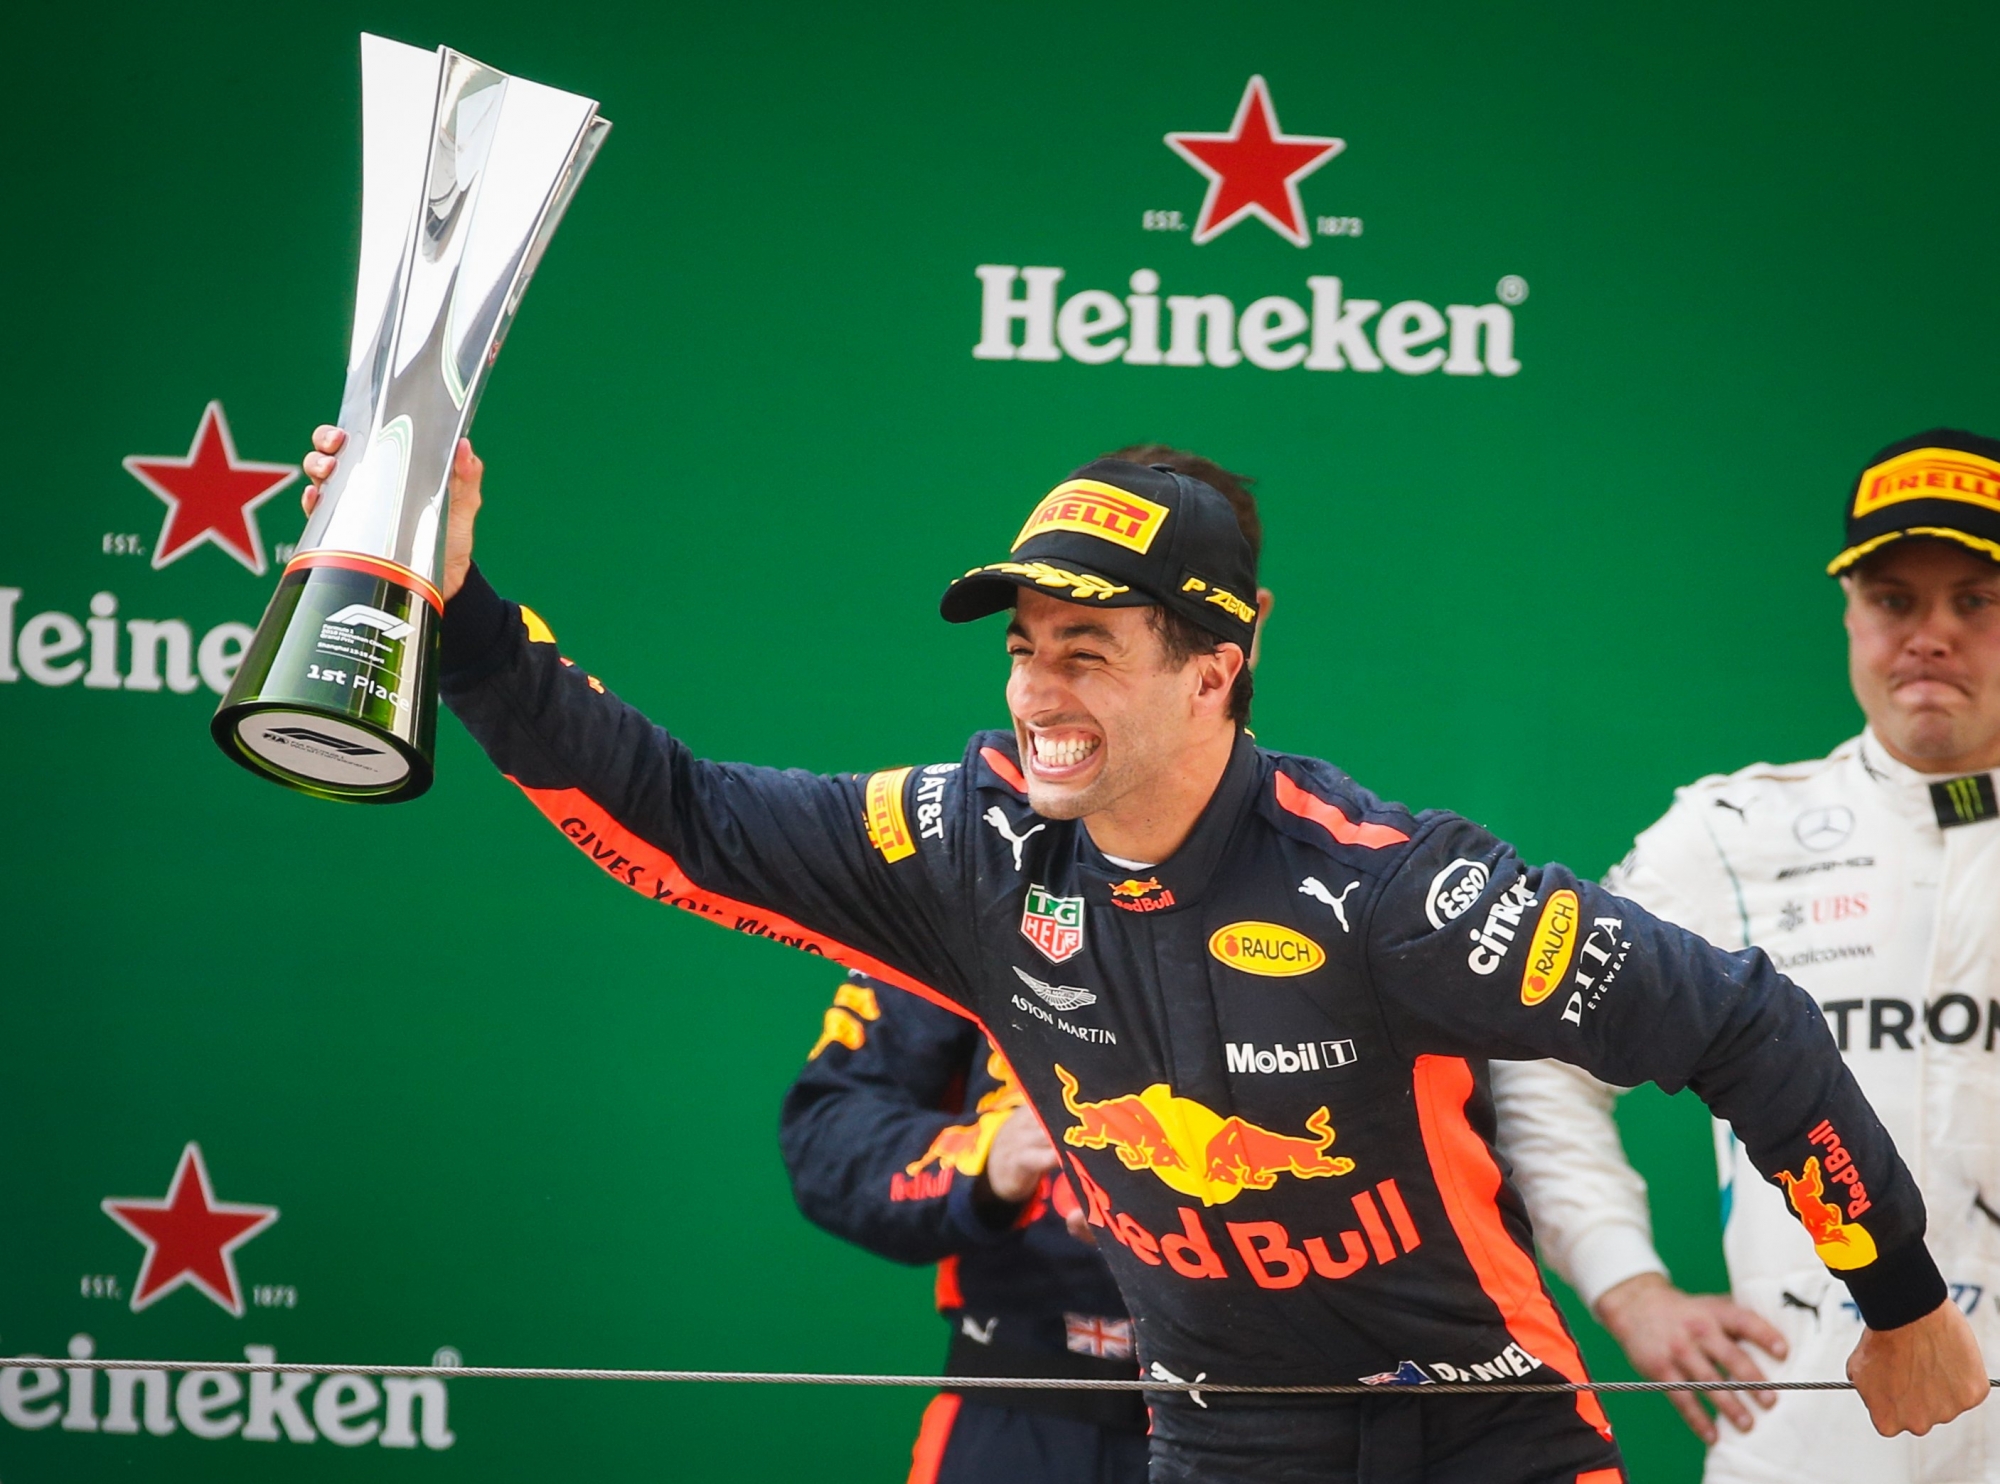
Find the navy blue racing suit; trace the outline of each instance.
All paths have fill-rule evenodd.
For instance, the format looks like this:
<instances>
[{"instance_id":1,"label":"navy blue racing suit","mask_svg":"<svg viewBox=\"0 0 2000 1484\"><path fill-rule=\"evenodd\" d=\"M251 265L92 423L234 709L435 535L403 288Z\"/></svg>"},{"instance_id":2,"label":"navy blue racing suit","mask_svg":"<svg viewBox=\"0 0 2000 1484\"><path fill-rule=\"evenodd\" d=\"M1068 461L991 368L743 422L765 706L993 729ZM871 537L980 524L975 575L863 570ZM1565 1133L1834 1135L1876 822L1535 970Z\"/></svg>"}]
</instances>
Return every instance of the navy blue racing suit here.
<instances>
[{"instance_id":1,"label":"navy blue racing suit","mask_svg":"<svg viewBox=\"0 0 2000 1484\"><path fill-rule=\"evenodd\" d=\"M851 973L838 987L810 1057L784 1100L780 1141L800 1210L821 1227L893 1262L937 1265L937 1306L951 1328L946 1375L1135 1378L1131 1325L1108 1267L1095 1249L1069 1235L1064 1216L1078 1204L1069 1181L1047 1179L1025 1204L999 1202L980 1180L993 1138L1008 1117L1032 1117L1007 1061L971 1020L879 981ZM1054 1484L1056 1478L1105 1484L1144 1484L1146 1411L1136 1392L974 1389L950 1393L928 1413L917 1451L916 1484Z\"/></svg>"},{"instance_id":2,"label":"navy blue racing suit","mask_svg":"<svg viewBox=\"0 0 2000 1484\"><path fill-rule=\"evenodd\" d=\"M1816 1005L1755 949L1729 954L1556 865L1535 866L1469 819L1381 801L1328 762L1264 750L1243 733L1188 839L1165 861L1138 873L1104 858L1081 823L1034 815L1010 732L975 734L956 761L831 776L704 761L562 656L546 624L499 598L474 569L443 624L443 695L497 765L591 864L642 896L731 930L820 954L981 1019L1053 1133L1133 1317L1136 1357L1151 1379L1156 1477L1471 1480L1492 1484L1615 1479L1618 1456L1596 1398L1421 1398L1426 1385L1584 1377L1578 1350L1540 1279L1527 1215L1496 1158L1486 1058L1567 1060L1614 1084L1691 1088L1734 1129L1763 1178L1780 1185L1869 1326L1897 1328L1945 1301L1915 1183L1842 1059ZM1201 1395L1200 1380L1255 1385L1365 1383L1387 1404Z\"/></svg>"}]
</instances>

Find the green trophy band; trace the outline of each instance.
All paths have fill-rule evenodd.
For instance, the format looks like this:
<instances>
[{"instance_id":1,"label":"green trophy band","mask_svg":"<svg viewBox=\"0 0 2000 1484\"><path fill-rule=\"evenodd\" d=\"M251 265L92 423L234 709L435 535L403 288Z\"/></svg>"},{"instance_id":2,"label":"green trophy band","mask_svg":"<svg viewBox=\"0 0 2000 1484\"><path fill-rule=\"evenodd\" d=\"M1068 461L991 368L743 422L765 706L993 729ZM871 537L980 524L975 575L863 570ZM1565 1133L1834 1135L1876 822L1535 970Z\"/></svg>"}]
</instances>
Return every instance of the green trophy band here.
<instances>
[{"instance_id":1,"label":"green trophy band","mask_svg":"<svg viewBox=\"0 0 2000 1484\"><path fill-rule=\"evenodd\" d=\"M318 797L382 804L415 798L432 783L441 598L436 584L449 517L449 468L530 277L609 127L590 100L507 75L448 48L427 51L364 34L362 230L350 356L339 421L355 453L327 484L211 727L225 753L261 776Z\"/></svg>"},{"instance_id":2,"label":"green trophy band","mask_svg":"<svg viewBox=\"0 0 2000 1484\"><path fill-rule=\"evenodd\" d=\"M431 785L436 716L434 697L441 602L431 585L389 563L318 552L296 559L287 568L233 683L210 724L217 744L246 767L314 796L364 802L394 802L421 794Z\"/></svg>"}]
</instances>

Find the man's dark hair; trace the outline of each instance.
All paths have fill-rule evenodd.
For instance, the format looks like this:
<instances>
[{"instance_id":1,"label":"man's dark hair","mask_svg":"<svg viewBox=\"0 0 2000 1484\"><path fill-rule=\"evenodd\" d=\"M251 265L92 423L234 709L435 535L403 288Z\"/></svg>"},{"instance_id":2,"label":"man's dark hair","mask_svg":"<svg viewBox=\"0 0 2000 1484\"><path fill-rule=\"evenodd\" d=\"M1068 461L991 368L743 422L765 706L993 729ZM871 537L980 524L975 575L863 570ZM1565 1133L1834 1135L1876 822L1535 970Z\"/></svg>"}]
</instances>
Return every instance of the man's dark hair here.
<instances>
[{"instance_id":1,"label":"man's dark hair","mask_svg":"<svg viewBox=\"0 0 2000 1484\"><path fill-rule=\"evenodd\" d=\"M1228 498L1251 552L1253 575L1260 563L1263 534L1261 520L1251 488L1254 478L1232 472L1208 459L1158 443L1125 446L1104 456L1147 466L1161 465L1209 485ZM1149 609L1150 624L1159 636L1166 659L1174 670L1183 667L1194 655L1214 653L1222 641L1192 621L1162 606ZM1253 693L1253 679L1246 655L1229 697L1228 716L1240 725L1248 725Z\"/></svg>"}]
</instances>

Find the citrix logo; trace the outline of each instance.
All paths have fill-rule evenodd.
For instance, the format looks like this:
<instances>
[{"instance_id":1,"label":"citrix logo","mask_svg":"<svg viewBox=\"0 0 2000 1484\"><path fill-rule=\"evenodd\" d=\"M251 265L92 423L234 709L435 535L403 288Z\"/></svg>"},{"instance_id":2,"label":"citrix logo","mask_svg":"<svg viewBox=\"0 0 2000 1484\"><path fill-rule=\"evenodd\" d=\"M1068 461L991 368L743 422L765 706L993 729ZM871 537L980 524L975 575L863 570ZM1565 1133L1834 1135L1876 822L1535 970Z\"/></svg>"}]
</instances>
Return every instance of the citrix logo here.
<instances>
[{"instance_id":1,"label":"citrix logo","mask_svg":"<svg viewBox=\"0 0 2000 1484\"><path fill-rule=\"evenodd\" d=\"M366 604L354 603L327 617L324 623L357 627L371 627L377 629L384 640L399 640L409 637L414 630L410 623L380 609Z\"/></svg>"},{"instance_id":2,"label":"citrix logo","mask_svg":"<svg viewBox=\"0 0 2000 1484\"><path fill-rule=\"evenodd\" d=\"M1483 924L1470 933L1474 946L1466 962L1473 972L1485 976L1493 974L1505 959L1524 913L1539 904L1523 874L1490 907Z\"/></svg>"}]
</instances>

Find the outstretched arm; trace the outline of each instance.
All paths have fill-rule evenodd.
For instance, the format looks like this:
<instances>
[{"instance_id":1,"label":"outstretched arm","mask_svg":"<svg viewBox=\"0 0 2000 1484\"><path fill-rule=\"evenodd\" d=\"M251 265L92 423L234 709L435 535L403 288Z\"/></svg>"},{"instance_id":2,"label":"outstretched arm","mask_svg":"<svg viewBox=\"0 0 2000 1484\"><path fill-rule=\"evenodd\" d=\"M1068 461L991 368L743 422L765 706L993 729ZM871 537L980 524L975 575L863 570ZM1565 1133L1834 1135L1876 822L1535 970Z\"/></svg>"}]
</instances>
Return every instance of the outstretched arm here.
<instances>
[{"instance_id":1,"label":"outstretched arm","mask_svg":"<svg viewBox=\"0 0 2000 1484\"><path fill-rule=\"evenodd\" d=\"M1508 847L1464 819L1431 815L1408 857L1369 909L1369 949L1378 992L1407 1054L1564 1060L1618 1086L1653 1080L1670 1092L1687 1085L1735 1129L1759 1171L1784 1191L1824 1262L1847 1284L1867 1326L1881 1332L1921 1325L1906 1344L1880 1354L1934 1361L1923 1382L1892 1382L1887 1364L1867 1372L1871 1415L1913 1432L1948 1420L1985 1395L1975 1349L1966 1370L1958 1316L1924 1242L1924 1208L1914 1181L1844 1062L1813 1000L1781 976L1759 950L1725 953L1558 866L1530 868ZM1439 893L1434 882L1455 868L1466 873L1467 891Z\"/></svg>"}]
</instances>

